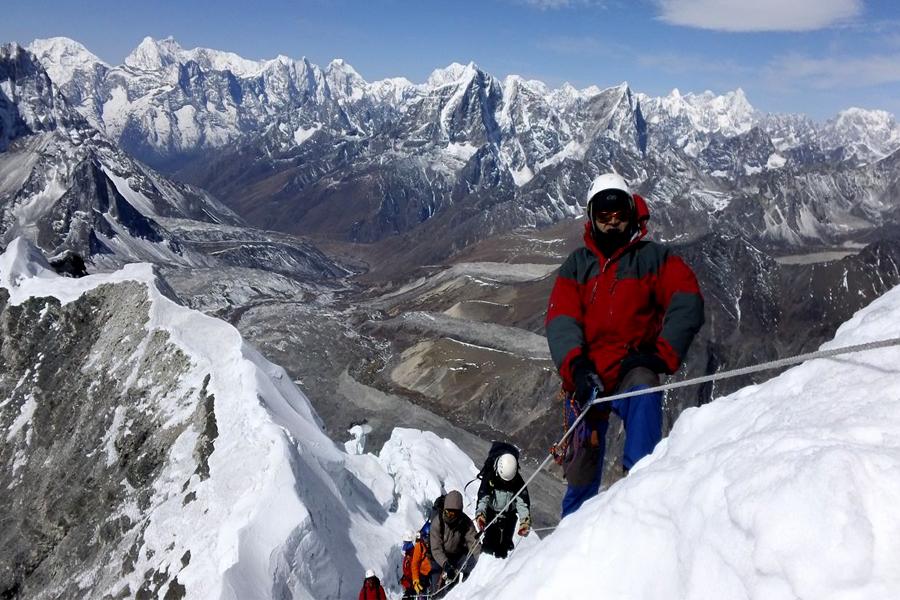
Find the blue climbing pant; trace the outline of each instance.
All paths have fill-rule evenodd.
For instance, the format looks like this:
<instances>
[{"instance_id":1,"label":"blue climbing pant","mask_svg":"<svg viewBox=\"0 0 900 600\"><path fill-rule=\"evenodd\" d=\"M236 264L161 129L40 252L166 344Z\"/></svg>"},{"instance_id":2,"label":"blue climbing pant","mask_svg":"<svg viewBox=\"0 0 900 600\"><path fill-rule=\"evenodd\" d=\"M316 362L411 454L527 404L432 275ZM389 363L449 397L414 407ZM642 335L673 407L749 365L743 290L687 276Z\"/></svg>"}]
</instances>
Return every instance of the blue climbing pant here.
<instances>
[{"instance_id":1,"label":"blue climbing pant","mask_svg":"<svg viewBox=\"0 0 900 600\"><path fill-rule=\"evenodd\" d=\"M623 468L627 471L642 458L651 452L662 437L662 392L656 392L634 396L593 407L585 418L572 434L563 464L567 481L567 489L562 502L562 518L575 511L587 500L599 492L604 463L605 441L610 411L614 412L623 420L625 431L625 441L623 457ZM654 387L658 384L658 376L648 369L638 368L627 373L617 392L621 393ZM567 402L566 419L567 429L578 418L571 404Z\"/></svg>"}]
</instances>

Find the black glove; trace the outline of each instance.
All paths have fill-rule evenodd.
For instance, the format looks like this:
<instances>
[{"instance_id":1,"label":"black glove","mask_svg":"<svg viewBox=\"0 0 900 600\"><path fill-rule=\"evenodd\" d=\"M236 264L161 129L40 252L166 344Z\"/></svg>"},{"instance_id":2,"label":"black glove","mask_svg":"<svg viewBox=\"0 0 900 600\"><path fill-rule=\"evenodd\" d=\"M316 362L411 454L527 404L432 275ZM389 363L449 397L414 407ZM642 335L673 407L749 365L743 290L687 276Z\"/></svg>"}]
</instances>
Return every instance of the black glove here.
<instances>
[{"instance_id":1,"label":"black glove","mask_svg":"<svg viewBox=\"0 0 900 600\"><path fill-rule=\"evenodd\" d=\"M583 407L591 398L595 389L599 395L604 389L602 382L597 374L591 361L583 356L579 356L573 360L571 368L573 382L575 386L575 394L574 399L578 403L579 407Z\"/></svg>"},{"instance_id":2,"label":"black glove","mask_svg":"<svg viewBox=\"0 0 900 600\"><path fill-rule=\"evenodd\" d=\"M452 566L447 565L444 569L444 575L446 581L452 581L457 577L457 573L456 569Z\"/></svg>"},{"instance_id":3,"label":"black glove","mask_svg":"<svg viewBox=\"0 0 900 600\"><path fill-rule=\"evenodd\" d=\"M638 367L645 367L658 374L669 373L669 369L664 360L658 355L654 353L636 353L628 354L621 364L620 373L620 377L624 377L627 372Z\"/></svg>"}]
</instances>

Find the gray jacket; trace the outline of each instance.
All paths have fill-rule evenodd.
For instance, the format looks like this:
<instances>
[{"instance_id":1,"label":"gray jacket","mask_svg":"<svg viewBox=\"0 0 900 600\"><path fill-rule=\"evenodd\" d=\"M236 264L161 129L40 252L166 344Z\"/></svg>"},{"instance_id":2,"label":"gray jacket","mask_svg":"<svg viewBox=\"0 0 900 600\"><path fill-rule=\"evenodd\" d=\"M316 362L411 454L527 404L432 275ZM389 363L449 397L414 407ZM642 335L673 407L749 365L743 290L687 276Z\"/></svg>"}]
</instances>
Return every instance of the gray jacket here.
<instances>
[{"instance_id":1,"label":"gray jacket","mask_svg":"<svg viewBox=\"0 0 900 600\"><path fill-rule=\"evenodd\" d=\"M498 482L494 477L485 478L479 488L476 514L488 515L488 508L493 516L499 513L507 504L513 496L525 484L518 473L510 483ZM530 522L530 500L526 489L515 500L510 508L514 508L520 522L527 520Z\"/></svg>"},{"instance_id":2,"label":"gray jacket","mask_svg":"<svg viewBox=\"0 0 900 600\"><path fill-rule=\"evenodd\" d=\"M437 515L432 520L430 534L431 553L435 560L443 570L452 565L455 569L461 567L457 563L465 557L470 550L474 548L473 557L477 559L481 552L481 546L477 539L476 529L471 519L465 513L460 513L456 520L451 524L444 522L442 515Z\"/></svg>"}]
</instances>

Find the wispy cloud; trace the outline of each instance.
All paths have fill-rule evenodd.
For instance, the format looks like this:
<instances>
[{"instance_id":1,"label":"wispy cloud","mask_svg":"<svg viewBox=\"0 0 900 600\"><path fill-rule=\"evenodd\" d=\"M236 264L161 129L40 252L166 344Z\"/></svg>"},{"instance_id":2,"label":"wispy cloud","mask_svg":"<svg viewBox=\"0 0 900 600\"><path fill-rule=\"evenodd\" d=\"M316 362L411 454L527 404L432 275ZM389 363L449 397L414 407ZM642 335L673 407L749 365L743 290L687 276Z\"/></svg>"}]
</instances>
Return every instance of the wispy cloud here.
<instances>
[{"instance_id":1,"label":"wispy cloud","mask_svg":"<svg viewBox=\"0 0 900 600\"><path fill-rule=\"evenodd\" d=\"M660 11L659 18L668 24L714 30L740 32L785 31L811 31L845 23L862 12L862 0L656 0Z\"/></svg>"},{"instance_id":2,"label":"wispy cloud","mask_svg":"<svg viewBox=\"0 0 900 600\"><path fill-rule=\"evenodd\" d=\"M856 89L896 83L900 83L900 52L851 57L814 57L798 54L793 54L775 59L766 69L766 77L772 87L793 87L820 90L847 89Z\"/></svg>"}]
</instances>

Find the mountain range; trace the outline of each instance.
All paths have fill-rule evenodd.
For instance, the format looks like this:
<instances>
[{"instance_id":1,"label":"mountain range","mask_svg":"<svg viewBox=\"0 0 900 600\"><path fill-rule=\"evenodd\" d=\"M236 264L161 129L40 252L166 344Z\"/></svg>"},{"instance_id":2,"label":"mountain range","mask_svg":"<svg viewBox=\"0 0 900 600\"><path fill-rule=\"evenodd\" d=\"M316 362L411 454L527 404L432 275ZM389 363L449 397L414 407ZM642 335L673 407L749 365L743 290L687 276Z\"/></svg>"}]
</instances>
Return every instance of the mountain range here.
<instances>
[{"instance_id":1,"label":"mountain range","mask_svg":"<svg viewBox=\"0 0 900 600\"><path fill-rule=\"evenodd\" d=\"M821 125L801 115L769 115L754 109L740 89L718 97L710 92L650 97L627 86L551 89L543 83L510 75L501 81L471 63L438 69L421 85L399 78L367 82L348 63L337 59L322 68L305 59L246 60L230 52L181 48L175 40L145 38L120 66L109 66L72 39L36 40L28 47L78 114L131 155L172 177L205 189L256 227L341 241L375 242L400 235L409 236L410 260L423 264L449 255L469 243L512 227L546 225L579 214L587 182L599 172L614 169L627 176L636 190L650 199L657 235L663 239L693 238L721 229L742 231L756 243L777 248L841 244L896 220L897 159L900 125L885 111L850 108Z\"/></svg>"}]
</instances>

